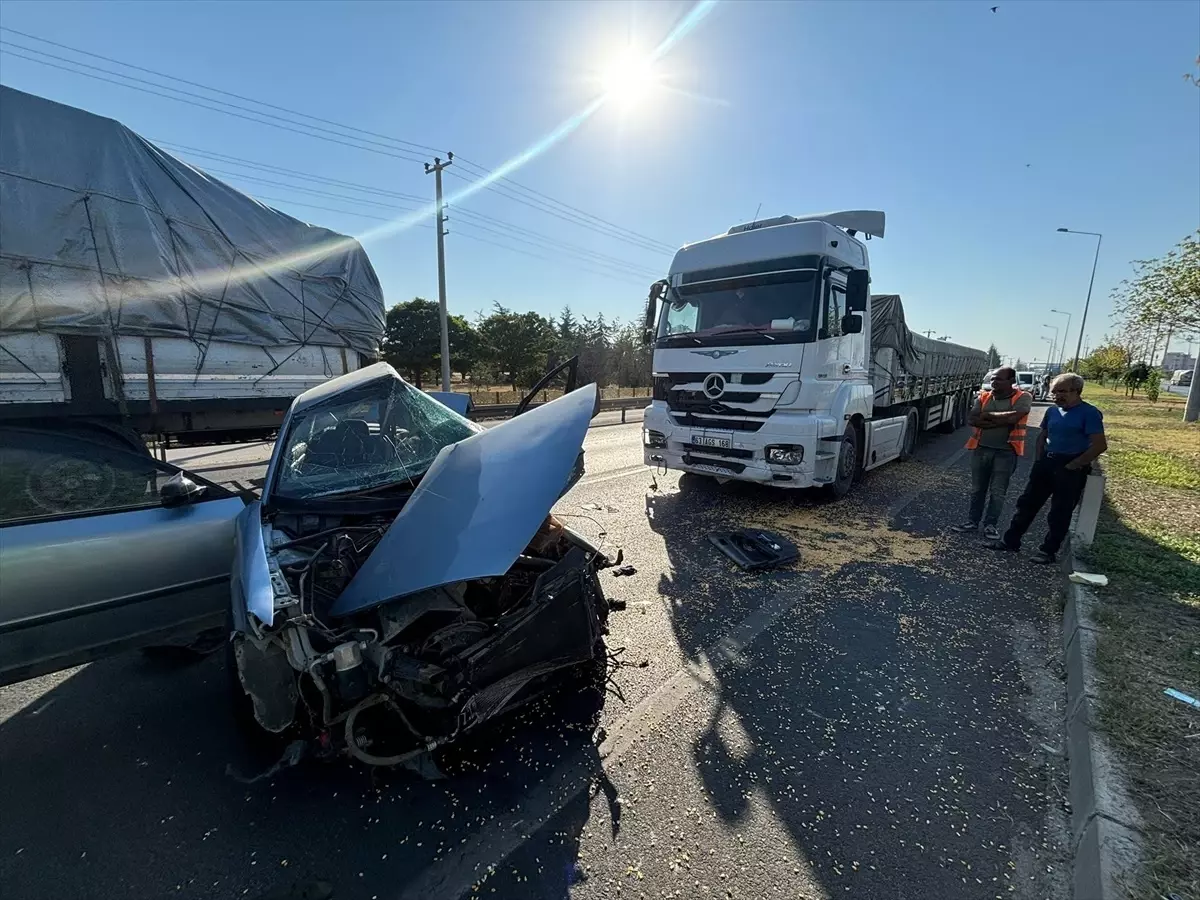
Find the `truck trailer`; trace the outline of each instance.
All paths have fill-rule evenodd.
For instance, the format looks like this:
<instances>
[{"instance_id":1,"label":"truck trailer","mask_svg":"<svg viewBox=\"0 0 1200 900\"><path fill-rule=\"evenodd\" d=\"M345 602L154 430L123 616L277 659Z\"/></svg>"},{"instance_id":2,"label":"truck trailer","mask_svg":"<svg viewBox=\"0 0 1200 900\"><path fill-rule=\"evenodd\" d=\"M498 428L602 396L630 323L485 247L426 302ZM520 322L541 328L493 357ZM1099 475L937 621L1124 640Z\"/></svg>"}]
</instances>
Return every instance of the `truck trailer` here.
<instances>
[{"instance_id":1,"label":"truck trailer","mask_svg":"<svg viewBox=\"0 0 1200 900\"><path fill-rule=\"evenodd\" d=\"M293 398L328 379L375 362L384 327L384 301L379 281L362 247L355 240L285 215L166 153L116 121L0 85L0 397L0 423L72 432L144 451L146 437L215 438L260 435L277 429Z\"/></svg>"},{"instance_id":2,"label":"truck trailer","mask_svg":"<svg viewBox=\"0 0 1200 900\"><path fill-rule=\"evenodd\" d=\"M822 488L838 498L847 494L860 473L912 455L920 431L951 431L964 424L974 393L989 368L986 352L912 333L898 294L871 294L867 239L884 236L884 212L855 210L804 216L782 216L735 226L725 234L685 246L676 253L667 278L653 284L646 310L646 340L652 344L653 394L643 422L644 459L647 465L726 480L750 481L785 488Z\"/></svg>"}]
</instances>

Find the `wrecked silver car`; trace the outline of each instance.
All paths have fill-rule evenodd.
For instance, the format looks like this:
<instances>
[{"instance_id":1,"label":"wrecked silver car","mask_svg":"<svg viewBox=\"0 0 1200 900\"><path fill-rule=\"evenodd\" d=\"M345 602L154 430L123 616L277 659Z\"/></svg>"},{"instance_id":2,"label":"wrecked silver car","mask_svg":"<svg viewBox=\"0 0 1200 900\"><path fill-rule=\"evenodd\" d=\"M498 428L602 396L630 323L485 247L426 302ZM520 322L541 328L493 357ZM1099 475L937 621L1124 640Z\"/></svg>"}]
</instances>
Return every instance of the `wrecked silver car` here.
<instances>
[{"instance_id":1,"label":"wrecked silver car","mask_svg":"<svg viewBox=\"0 0 1200 900\"><path fill-rule=\"evenodd\" d=\"M551 507L582 473L582 444L599 398L590 385L486 431L405 382L384 362L329 382L296 398L279 433L260 501L250 504L239 518L233 577L231 657L232 686L242 717L264 734L305 741L317 753L345 753L370 765L400 765L542 695L571 675L603 678L608 605L596 574L609 562L599 550L550 515Z\"/></svg>"}]
</instances>

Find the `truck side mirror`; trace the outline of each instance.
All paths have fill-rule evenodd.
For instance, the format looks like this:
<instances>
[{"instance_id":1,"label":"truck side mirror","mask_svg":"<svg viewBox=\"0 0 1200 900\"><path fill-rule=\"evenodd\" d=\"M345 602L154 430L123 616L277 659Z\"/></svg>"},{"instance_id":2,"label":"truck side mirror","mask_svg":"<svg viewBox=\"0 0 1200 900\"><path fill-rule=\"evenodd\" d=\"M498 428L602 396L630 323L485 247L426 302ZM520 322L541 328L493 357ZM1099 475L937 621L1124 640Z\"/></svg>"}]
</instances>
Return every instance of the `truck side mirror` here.
<instances>
[{"instance_id":1,"label":"truck side mirror","mask_svg":"<svg viewBox=\"0 0 1200 900\"><path fill-rule=\"evenodd\" d=\"M869 284L870 280L869 271L864 269L852 269L847 276L846 299L848 310L852 312L865 312L867 308L869 295Z\"/></svg>"},{"instance_id":2,"label":"truck side mirror","mask_svg":"<svg viewBox=\"0 0 1200 900\"><path fill-rule=\"evenodd\" d=\"M643 334L643 345L650 345L654 340L658 301L665 292L669 282L665 280L660 280L651 285L645 308Z\"/></svg>"}]
</instances>

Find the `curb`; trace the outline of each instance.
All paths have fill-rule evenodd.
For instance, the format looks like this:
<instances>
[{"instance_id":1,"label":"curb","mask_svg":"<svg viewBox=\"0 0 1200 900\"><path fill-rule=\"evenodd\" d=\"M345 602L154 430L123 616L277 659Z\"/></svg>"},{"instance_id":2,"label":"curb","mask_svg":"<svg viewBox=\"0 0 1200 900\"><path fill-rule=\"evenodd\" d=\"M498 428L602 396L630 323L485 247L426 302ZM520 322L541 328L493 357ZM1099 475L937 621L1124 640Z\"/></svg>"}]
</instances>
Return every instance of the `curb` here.
<instances>
[{"instance_id":1,"label":"curb","mask_svg":"<svg viewBox=\"0 0 1200 900\"><path fill-rule=\"evenodd\" d=\"M1063 650L1067 681L1067 700L1065 726L1068 758L1073 900L1117 900L1127 895L1121 887L1122 875L1138 866L1141 852L1140 823L1127 796L1124 781L1099 729L1094 726L1099 682L1094 661L1098 629L1091 614L1098 601L1086 587L1066 580L1066 603L1063 622ZM1075 571L1088 571L1076 563L1073 544L1063 556L1064 577Z\"/></svg>"}]
</instances>

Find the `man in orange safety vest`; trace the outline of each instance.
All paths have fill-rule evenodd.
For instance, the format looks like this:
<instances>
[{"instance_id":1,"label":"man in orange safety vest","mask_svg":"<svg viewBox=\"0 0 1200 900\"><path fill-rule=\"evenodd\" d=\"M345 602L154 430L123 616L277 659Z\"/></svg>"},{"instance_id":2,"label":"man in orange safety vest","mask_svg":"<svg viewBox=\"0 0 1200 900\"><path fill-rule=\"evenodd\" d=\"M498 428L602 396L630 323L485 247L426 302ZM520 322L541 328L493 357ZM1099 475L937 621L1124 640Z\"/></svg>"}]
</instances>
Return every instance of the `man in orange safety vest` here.
<instances>
[{"instance_id":1,"label":"man in orange safety vest","mask_svg":"<svg viewBox=\"0 0 1200 900\"><path fill-rule=\"evenodd\" d=\"M1002 367L995 371L991 380L992 390L981 392L968 416L968 423L974 429L965 447L971 451L972 490L967 521L952 528L959 532L976 532L982 520L984 536L992 541L999 538L997 527L1011 477L1024 451L1027 420L1032 407L1032 394L1015 388L1017 377L1014 368Z\"/></svg>"}]
</instances>

